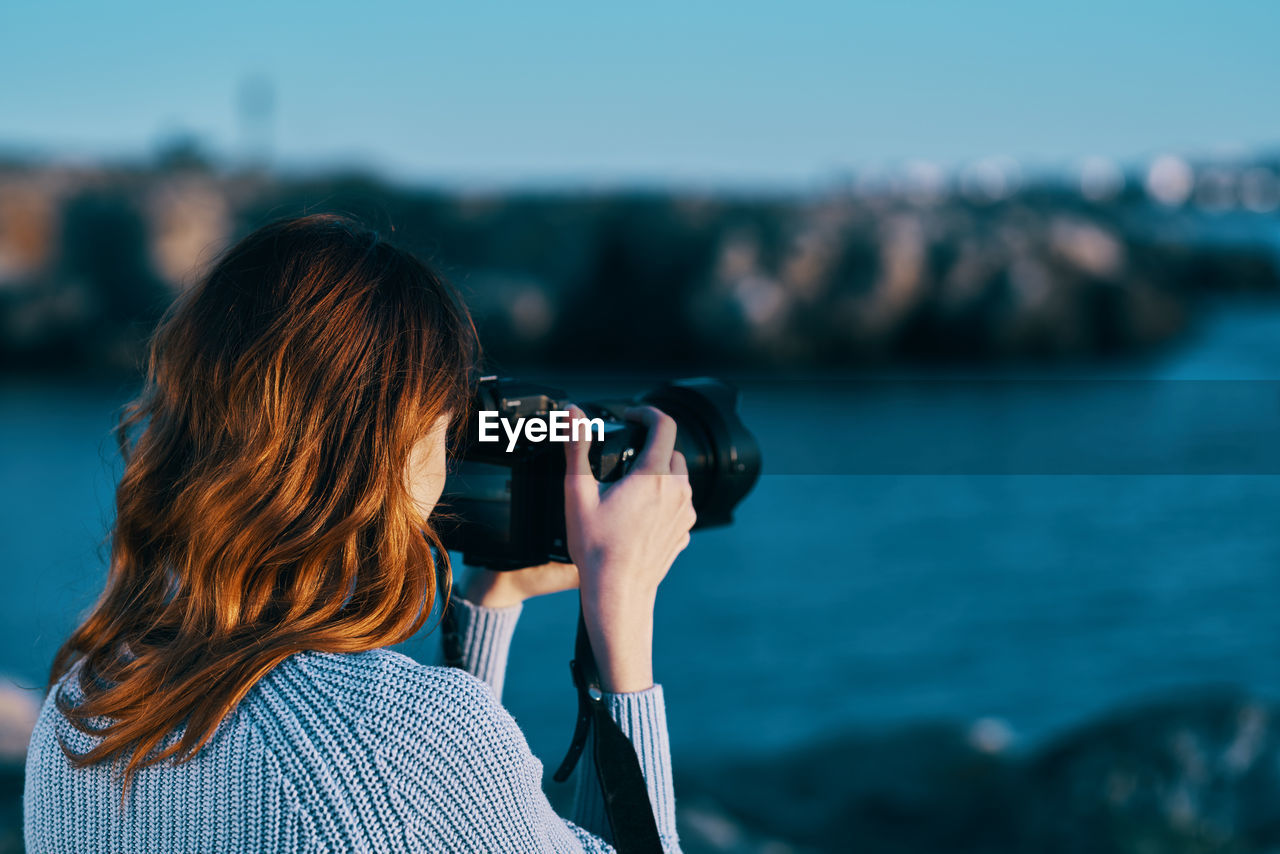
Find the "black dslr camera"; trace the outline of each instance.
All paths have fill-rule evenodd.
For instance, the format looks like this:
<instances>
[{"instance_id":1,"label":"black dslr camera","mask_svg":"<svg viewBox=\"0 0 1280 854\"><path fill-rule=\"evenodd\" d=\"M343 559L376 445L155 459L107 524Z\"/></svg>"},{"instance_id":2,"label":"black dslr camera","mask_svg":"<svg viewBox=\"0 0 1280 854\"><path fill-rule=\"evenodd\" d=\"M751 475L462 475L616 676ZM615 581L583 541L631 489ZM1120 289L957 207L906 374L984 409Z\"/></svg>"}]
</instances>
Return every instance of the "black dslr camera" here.
<instances>
[{"instance_id":1,"label":"black dslr camera","mask_svg":"<svg viewBox=\"0 0 1280 854\"><path fill-rule=\"evenodd\" d=\"M565 449L549 437L570 428L564 409L568 402L562 390L514 380L489 377L481 379L469 419L468 442L462 461L447 479L437 523L446 549L462 552L466 563L500 570L568 560L564 511ZM698 529L730 524L734 507L750 492L760 474L761 456L756 441L737 416L737 389L717 379L699 378L671 381L634 398L575 403L592 419L590 461L597 479L607 483L623 477L644 445L647 428L623 419L622 412L635 404L652 404L677 422L676 448L686 456ZM523 424L518 433L510 427Z\"/></svg>"}]
</instances>

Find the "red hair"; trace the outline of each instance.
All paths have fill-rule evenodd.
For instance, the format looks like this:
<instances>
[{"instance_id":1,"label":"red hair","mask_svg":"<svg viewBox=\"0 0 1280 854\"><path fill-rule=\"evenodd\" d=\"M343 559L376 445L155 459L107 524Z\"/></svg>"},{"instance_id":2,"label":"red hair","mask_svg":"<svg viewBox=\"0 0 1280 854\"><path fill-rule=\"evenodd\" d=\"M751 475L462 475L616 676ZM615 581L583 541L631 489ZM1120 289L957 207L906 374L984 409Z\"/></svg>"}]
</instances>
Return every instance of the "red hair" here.
<instances>
[{"instance_id":1,"label":"red hair","mask_svg":"<svg viewBox=\"0 0 1280 854\"><path fill-rule=\"evenodd\" d=\"M404 473L412 447L444 413L466 411L477 352L474 326L455 292L418 259L344 216L315 215L271 223L229 248L204 279L174 301L151 339L145 387L122 413L114 432L126 465L118 486L107 583L94 609L61 648L52 666L51 686L76 665L81 699L59 690L57 706L76 728L101 738L89 752L69 755L80 766L126 756L125 779L147 764L193 756L257 681L285 658L299 651L357 652L396 643L416 633L431 612L439 578L448 579L447 553L412 501ZM185 725L181 739L158 750L167 733ZM466 420L455 417L456 441Z\"/></svg>"}]
</instances>

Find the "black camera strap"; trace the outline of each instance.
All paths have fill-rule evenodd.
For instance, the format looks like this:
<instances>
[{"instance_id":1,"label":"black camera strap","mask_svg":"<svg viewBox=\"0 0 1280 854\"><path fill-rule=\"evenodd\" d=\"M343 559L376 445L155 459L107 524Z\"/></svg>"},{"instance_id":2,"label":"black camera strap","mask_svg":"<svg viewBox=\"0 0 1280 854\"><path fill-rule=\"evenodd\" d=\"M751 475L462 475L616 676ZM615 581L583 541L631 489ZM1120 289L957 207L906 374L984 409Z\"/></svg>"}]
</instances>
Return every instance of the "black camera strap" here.
<instances>
[{"instance_id":1,"label":"black camera strap","mask_svg":"<svg viewBox=\"0 0 1280 854\"><path fill-rule=\"evenodd\" d=\"M621 854L659 854L663 850L646 784L634 746L613 718L604 702L597 663L590 645L584 618L580 607L574 656L570 668L578 695L578 716L574 734L566 756L552 779L564 783L575 767L586 745L588 737L592 738L593 756L607 817L612 831L614 848Z\"/></svg>"}]
</instances>

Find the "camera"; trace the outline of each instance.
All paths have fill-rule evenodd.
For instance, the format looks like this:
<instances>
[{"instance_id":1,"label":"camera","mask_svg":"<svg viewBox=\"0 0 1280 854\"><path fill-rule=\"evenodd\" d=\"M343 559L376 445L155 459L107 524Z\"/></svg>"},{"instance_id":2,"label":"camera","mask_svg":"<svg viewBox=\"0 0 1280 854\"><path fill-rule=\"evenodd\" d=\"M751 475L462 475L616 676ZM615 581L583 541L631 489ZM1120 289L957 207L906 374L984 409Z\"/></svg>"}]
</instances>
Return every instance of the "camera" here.
<instances>
[{"instance_id":1,"label":"camera","mask_svg":"<svg viewBox=\"0 0 1280 854\"><path fill-rule=\"evenodd\" d=\"M485 377L478 382L461 461L448 476L436 523L446 549L462 552L465 563L500 570L541 564L550 561L569 562L564 512L565 449L559 441L547 441L563 426L568 399L561 389L507 378ZM593 423L574 426L588 429L591 439L590 457L593 474L604 484L625 476L646 441L647 427L622 417L629 406L650 404L673 418L677 425L676 449L686 457L697 520L694 530L730 524L734 509L752 489L761 471L761 454L756 440L737 415L738 391L726 382L709 377L669 381L635 397L575 403ZM495 431L498 419L505 423L507 432ZM523 426L521 431L510 430L512 423Z\"/></svg>"}]
</instances>

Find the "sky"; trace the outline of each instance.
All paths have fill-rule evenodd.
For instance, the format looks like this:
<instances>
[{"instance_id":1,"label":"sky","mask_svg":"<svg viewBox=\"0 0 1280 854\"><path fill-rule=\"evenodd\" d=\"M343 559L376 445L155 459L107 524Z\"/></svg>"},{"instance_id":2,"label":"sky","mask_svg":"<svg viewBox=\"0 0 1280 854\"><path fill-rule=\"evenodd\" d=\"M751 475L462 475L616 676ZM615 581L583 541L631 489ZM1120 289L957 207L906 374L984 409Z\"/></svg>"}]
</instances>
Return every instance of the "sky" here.
<instances>
[{"instance_id":1,"label":"sky","mask_svg":"<svg viewBox=\"0 0 1280 854\"><path fill-rule=\"evenodd\" d=\"M0 151L73 158L143 158L165 139L189 133L223 159L269 149L273 163L289 170L352 166L407 181L519 184L809 185L860 170L893 169L920 159L951 168L1000 154L1034 167L1059 168L1096 154L1130 163L1166 151L1202 156L1280 148L1280 3L1273 0L1016 2L830 2L462 3L223 0L212 3L3 0L0 20ZM245 92L269 93L270 117L250 125L241 119Z\"/></svg>"}]
</instances>

